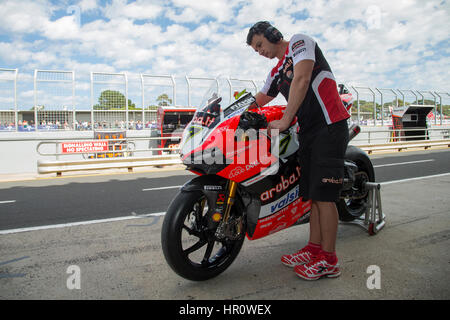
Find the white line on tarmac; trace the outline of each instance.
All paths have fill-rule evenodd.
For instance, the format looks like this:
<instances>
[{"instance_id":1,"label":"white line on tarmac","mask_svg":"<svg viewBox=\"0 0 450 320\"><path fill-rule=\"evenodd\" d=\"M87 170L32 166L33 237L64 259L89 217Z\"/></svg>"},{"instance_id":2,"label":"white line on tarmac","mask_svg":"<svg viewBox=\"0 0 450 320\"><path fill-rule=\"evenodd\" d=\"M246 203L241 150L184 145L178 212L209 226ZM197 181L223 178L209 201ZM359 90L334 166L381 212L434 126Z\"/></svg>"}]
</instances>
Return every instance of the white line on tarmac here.
<instances>
[{"instance_id":1,"label":"white line on tarmac","mask_svg":"<svg viewBox=\"0 0 450 320\"><path fill-rule=\"evenodd\" d=\"M4 201L0 201L0 204L14 203L17 201L15 200L8 200Z\"/></svg>"},{"instance_id":2,"label":"white line on tarmac","mask_svg":"<svg viewBox=\"0 0 450 320\"><path fill-rule=\"evenodd\" d=\"M142 191L151 191L162 190L169 189L180 188L183 186L181 185L177 186L172 186L162 187L154 188L142 189Z\"/></svg>"},{"instance_id":3,"label":"white line on tarmac","mask_svg":"<svg viewBox=\"0 0 450 320\"><path fill-rule=\"evenodd\" d=\"M436 160L434 159L429 159L425 160L414 161L406 162L396 163L386 164L378 165L374 165L374 168L390 166L402 165L409 164L420 163L427 162L431 162Z\"/></svg>"},{"instance_id":4,"label":"white line on tarmac","mask_svg":"<svg viewBox=\"0 0 450 320\"><path fill-rule=\"evenodd\" d=\"M21 232L42 230L51 229L83 225L86 225L99 223L120 221L127 220L137 219L141 218L150 217L164 216L167 212L161 212L139 215L133 212L131 216L120 217L114 218L95 220L79 222L72 223L43 226L36 227L24 228L5 230L0 230L0 235L17 233ZM448 173L441 174L419 177L389 181L380 183L382 186L385 185L403 182L425 179L432 178L436 178L450 175L450 172Z\"/></svg>"},{"instance_id":5,"label":"white line on tarmac","mask_svg":"<svg viewBox=\"0 0 450 320\"><path fill-rule=\"evenodd\" d=\"M140 215L135 213L136 212L132 212L132 215L138 217L147 217L162 216L166 214L166 212L163 212L153 213Z\"/></svg>"},{"instance_id":6,"label":"white line on tarmac","mask_svg":"<svg viewBox=\"0 0 450 320\"><path fill-rule=\"evenodd\" d=\"M418 180L425 179L443 177L441 176L446 176L450 175L450 171L449 173L446 173L433 175L418 177L404 179L389 181L385 182L381 182L380 185L385 185L397 183L413 181Z\"/></svg>"},{"instance_id":7,"label":"white line on tarmac","mask_svg":"<svg viewBox=\"0 0 450 320\"><path fill-rule=\"evenodd\" d=\"M160 216L165 215L165 212L158 212L160 213L155 213L140 215L135 214L131 216L103 219L86 221L70 223L34 227L22 228L6 230L0 230L0 235L32 231L52 229L85 225L95 224L99 223L112 222L120 221L137 219L149 217Z\"/></svg>"}]
</instances>

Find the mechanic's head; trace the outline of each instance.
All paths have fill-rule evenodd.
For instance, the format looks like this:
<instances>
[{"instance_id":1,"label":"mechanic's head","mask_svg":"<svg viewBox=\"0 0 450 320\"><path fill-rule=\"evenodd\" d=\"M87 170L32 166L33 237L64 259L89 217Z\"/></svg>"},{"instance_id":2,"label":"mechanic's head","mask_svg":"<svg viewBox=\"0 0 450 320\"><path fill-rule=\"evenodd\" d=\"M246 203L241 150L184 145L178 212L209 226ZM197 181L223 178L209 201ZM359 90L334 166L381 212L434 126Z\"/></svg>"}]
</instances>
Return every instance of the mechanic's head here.
<instances>
[{"instance_id":1,"label":"mechanic's head","mask_svg":"<svg viewBox=\"0 0 450 320\"><path fill-rule=\"evenodd\" d=\"M272 59L276 54L274 48L283 38L283 36L279 30L274 27L267 21L258 22L250 28L247 37L247 44L253 48L257 52L265 57Z\"/></svg>"}]
</instances>

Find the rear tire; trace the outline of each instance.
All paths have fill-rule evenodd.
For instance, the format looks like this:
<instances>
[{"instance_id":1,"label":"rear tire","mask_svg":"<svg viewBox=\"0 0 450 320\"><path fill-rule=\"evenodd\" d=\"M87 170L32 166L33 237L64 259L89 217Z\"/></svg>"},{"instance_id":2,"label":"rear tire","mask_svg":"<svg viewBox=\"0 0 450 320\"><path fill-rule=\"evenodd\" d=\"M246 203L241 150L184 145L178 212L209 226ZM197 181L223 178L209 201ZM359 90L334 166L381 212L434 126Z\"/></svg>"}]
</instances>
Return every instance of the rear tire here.
<instances>
[{"instance_id":1,"label":"rear tire","mask_svg":"<svg viewBox=\"0 0 450 320\"><path fill-rule=\"evenodd\" d=\"M236 258L243 244L245 237L245 230L242 235L238 240L219 240L214 236L215 230L208 229L208 219L207 210L202 209L202 201L207 200L201 191L195 191L187 192L181 191L174 199L171 203L166 213L162 228L161 239L162 247L165 258L170 267L180 276L193 281L202 281L215 277L227 269Z\"/></svg>"},{"instance_id":2,"label":"rear tire","mask_svg":"<svg viewBox=\"0 0 450 320\"><path fill-rule=\"evenodd\" d=\"M375 176L373 166L369 158L365 152L354 146L348 146L346 154L346 159L354 162L358 168L357 173L353 187L356 190L363 190L365 182L375 182ZM352 221L362 216L365 212L367 208L369 195L368 191L364 198L360 199L352 199L348 198L340 199L337 203L337 207L340 220L345 222Z\"/></svg>"}]
</instances>

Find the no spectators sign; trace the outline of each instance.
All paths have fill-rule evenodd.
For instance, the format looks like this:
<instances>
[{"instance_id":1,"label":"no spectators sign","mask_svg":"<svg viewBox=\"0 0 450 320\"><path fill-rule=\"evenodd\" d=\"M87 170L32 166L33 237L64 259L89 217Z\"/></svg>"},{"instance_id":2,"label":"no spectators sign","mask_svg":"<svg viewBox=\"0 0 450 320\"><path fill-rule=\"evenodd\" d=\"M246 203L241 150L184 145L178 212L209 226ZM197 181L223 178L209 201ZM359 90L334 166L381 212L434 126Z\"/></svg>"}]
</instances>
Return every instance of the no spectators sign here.
<instances>
[{"instance_id":1,"label":"no spectators sign","mask_svg":"<svg viewBox=\"0 0 450 320\"><path fill-rule=\"evenodd\" d=\"M97 141L75 142L64 142L61 144L62 148L62 152L63 154L74 153L86 153L97 152L108 151L108 141L106 140L99 140Z\"/></svg>"}]
</instances>

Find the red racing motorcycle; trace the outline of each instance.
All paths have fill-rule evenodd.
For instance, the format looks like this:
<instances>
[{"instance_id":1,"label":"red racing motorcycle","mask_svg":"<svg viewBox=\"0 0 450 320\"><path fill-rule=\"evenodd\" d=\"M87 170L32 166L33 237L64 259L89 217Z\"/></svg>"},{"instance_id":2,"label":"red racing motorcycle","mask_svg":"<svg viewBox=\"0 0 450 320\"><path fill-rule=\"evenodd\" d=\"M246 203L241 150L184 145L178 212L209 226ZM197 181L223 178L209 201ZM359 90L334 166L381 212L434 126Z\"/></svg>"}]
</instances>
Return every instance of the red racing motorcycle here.
<instances>
[{"instance_id":1,"label":"red racing motorcycle","mask_svg":"<svg viewBox=\"0 0 450 320\"><path fill-rule=\"evenodd\" d=\"M298 125L295 120L286 131L271 137L266 132L267 123L282 118L285 106L275 106L251 108L255 106L255 98L249 93L224 106L220 95L210 90L205 101L198 109L184 131L180 146L181 160L188 170L199 175L183 185L168 207L163 223L161 238L163 253L168 264L177 274L187 279L198 281L210 279L225 271L235 259L240 251L245 238L252 240L259 239L292 226L309 222L311 201L306 201L300 196L298 180L302 178L297 153L299 146ZM367 154L359 148L349 145L346 153L344 181L340 199L337 204L340 221L352 221L364 214L369 203L366 183L375 181L373 166ZM359 126L350 127L350 138L359 133Z\"/></svg>"}]
</instances>

